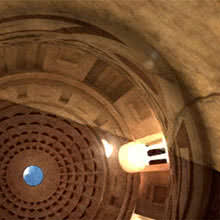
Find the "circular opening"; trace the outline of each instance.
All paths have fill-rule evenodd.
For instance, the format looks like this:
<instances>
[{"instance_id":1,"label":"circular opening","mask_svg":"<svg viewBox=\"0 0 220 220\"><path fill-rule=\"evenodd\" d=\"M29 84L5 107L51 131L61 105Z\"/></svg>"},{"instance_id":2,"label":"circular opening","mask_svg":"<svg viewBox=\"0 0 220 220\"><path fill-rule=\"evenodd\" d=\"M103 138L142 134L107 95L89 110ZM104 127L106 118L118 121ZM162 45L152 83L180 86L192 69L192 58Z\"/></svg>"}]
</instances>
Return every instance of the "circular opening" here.
<instances>
[{"instance_id":1,"label":"circular opening","mask_svg":"<svg viewBox=\"0 0 220 220\"><path fill-rule=\"evenodd\" d=\"M42 169L40 167L36 166L31 166L27 167L24 171L23 176L24 180L26 183L27 184L31 186L36 186L40 184L43 180L44 176L43 175Z\"/></svg>"}]
</instances>

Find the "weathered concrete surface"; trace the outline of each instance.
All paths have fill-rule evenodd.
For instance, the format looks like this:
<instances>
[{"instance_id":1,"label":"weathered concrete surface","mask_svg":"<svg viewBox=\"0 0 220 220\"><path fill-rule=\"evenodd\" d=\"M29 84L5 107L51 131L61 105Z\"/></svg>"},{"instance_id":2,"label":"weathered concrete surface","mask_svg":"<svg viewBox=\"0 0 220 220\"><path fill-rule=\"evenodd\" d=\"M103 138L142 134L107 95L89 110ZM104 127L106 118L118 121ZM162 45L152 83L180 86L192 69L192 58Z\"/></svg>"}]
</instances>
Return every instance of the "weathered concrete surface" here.
<instances>
[{"instance_id":1,"label":"weathered concrete surface","mask_svg":"<svg viewBox=\"0 0 220 220\"><path fill-rule=\"evenodd\" d=\"M182 0L178 1L170 0L111 0L76 0L72 1L68 0L24 0L10 1L2 0L0 3L0 24L5 19L16 16L33 15L57 15L80 20L95 25L111 34L125 44L130 49L130 53L136 57L140 66L146 69L159 63L159 53L165 61L166 60L175 71L168 71L165 67L156 77L155 84L159 82L159 96L163 96L164 105L168 108L163 110L169 113L168 121L169 127L168 132L170 147L175 146L174 142L177 142L177 146L183 142L191 146L179 146L179 156L203 165L210 166L220 171L220 162L219 141L220 137L219 122L220 115L219 111L220 107L219 100L220 76L219 72L220 66L219 62L220 42L220 2L216 0ZM200 199L194 196L193 203L191 211L196 212L195 216L200 213ZM200 172L195 172L197 175L192 176L195 186L200 183ZM13 53L9 53L7 61L13 63ZM5 22L4 24L9 31L13 31L13 26L8 26ZM48 24L43 23L40 29L46 28ZM182 136L178 134L186 130L186 135ZM50 24L50 28L57 25L55 20L53 25ZM64 62L60 63L61 69L63 69ZM201 190L204 193L206 189L204 186ZM28 28L31 28L32 24L28 23ZM166 79L169 83L165 82L161 81ZM185 198L181 196L180 201ZM205 174L201 178L206 178ZM178 91L176 87L180 87ZM178 83L174 81L177 79Z\"/></svg>"},{"instance_id":2,"label":"weathered concrete surface","mask_svg":"<svg viewBox=\"0 0 220 220\"><path fill-rule=\"evenodd\" d=\"M168 1L160 0L155 1L151 0L129 0L115 1L97 0L71 1L67 0L47 1L40 0L26 1L24 0L10 1L0 1L1 19L13 16L32 14L58 14L74 18L88 22L98 26L111 33L136 51L139 56L139 60L144 64L149 54L154 56L149 48L149 44L158 50L163 57L167 60L172 67L177 70L172 77L177 77L180 83L187 92L185 98L186 102L202 96L206 96L215 93L219 92L219 70L220 66L219 61L220 43L220 26L219 22L220 16L220 3L216 0L209 1L209 0ZM203 124L209 123L204 127L212 127L215 131L215 139L220 137L218 129L214 126L212 120L207 121L206 118L214 115L217 119L219 106L217 103L214 108L209 108L206 116L202 115ZM219 154L216 154L213 158L216 169L220 170L219 160ZM198 113L203 111L202 106L197 106ZM218 148L218 144L214 142L212 148ZM207 130L208 140L212 139Z\"/></svg>"}]
</instances>

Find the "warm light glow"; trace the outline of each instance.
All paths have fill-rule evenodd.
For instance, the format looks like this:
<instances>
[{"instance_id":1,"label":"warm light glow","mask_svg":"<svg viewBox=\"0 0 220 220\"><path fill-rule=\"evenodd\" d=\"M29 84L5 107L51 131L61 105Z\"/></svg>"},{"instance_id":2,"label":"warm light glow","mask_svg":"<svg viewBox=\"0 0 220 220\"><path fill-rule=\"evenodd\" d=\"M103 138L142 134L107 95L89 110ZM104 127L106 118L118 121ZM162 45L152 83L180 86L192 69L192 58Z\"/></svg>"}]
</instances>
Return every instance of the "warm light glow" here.
<instances>
[{"instance_id":1,"label":"warm light glow","mask_svg":"<svg viewBox=\"0 0 220 220\"><path fill-rule=\"evenodd\" d=\"M104 146L105 150L106 157L108 158L112 155L113 151L113 145L108 142L107 140L103 139L102 138L102 142Z\"/></svg>"},{"instance_id":2,"label":"warm light glow","mask_svg":"<svg viewBox=\"0 0 220 220\"><path fill-rule=\"evenodd\" d=\"M127 144L122 146L119 151L119 162L122 168L126 171L132 173L137 172L141 172L145 167L148 163L147 151L147 147L144 144L136 142L131 142Z\"/></svg>"},{"instance_id":3,"label":"warm light glow","mask_svg":"<svg viewBox=\"0 0 220 220\"><path fill-rule=\"evenodd\" d=\"M143 143L147 145L150 145L148 144L156 141L161 140L165 137L164 136L162 132L159 133L157 133L150 135L146 136L142 138L138 139L138 142Z\"/></svg>"},{"instance_id":4,"label":"warm light glow","mask_svg":"<svg viewBox=\"0 0 220 220\"><path fill-rule=\"evenodd\" d=\"M164 137L160 135L160 140L159 138L160 143L154 144L155 145L146 146L146 143L140 142L140 140L132 142L130 142L124 145L120 148L118 158L119 156L119 162L122 168L123 169L127 172L131 173L140 172L147 172L151 170L148 166L155 166L151 168L154 170L161 169L162 166L164 170L169 168L168 162L169 164L169 159L167 145L166 141ZM161 154L157 154L149 156L148 151L154 149L163 149L166 151L165 152ZM156 165L157 164L151 165L152 161L163 160L164 158L167 162L164 166L160 164Z\"/></svg>"},{"instance_id":5,"label":"warm light glow","mask_svg":"<svg viewBox=\"0 0 220 220\"><path fill-rule=\"evenodd\" d=\"M131 219L132 220L153 220L153 219L139 215L138 215L134 213L133 212Z\"/></svg>"}]
</instances>

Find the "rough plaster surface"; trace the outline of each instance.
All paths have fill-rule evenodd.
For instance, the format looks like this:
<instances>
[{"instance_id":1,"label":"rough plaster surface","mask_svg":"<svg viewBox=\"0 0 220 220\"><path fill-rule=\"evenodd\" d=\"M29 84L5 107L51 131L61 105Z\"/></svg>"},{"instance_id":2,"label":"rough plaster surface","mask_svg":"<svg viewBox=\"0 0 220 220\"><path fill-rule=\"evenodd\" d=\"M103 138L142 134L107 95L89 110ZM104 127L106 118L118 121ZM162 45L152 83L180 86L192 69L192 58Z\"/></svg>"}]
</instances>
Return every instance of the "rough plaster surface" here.
<instances>
[{"instance_id":1,"label":"rough plaster surface","mask_svg":"<svg viewBox=\"0 0 220 220\"><path fill-rule=\"evenodd\" d=\"M104 52L112 62L116 57L121 61L115 62L128 71L129 79L142 91L150 91L150 95L143 96L148 100L161 123L172 151L180 157L179 164L184 157L185 160L194 162L202 174L195 176L196 168L187 165L183 173L194 169L195 171L189 179L193 179L194 186L200 183L200 179L205 180L207 170L200 169L200 165L208 166L220 171L220 155L218 142L220 135L220 131L218 127L219 116L219 77L220 27L219 23L220 17L220 2L216 0L184 0L180 1L168 0L123 0L119 1L93 0L76 1L63 0L49 1L38 0L28 1L24 0L10 1L2 0L0 4L0 22L2 33L0 30L1 46L5 49L0 54L5 59L1 68L8 67L7 71L3 72L2 76L17 72L17 59L15 55L17 50L19 51L17 57L22 57L22 50L13 45L15 39L18 45L18 34L13 35L13 31L22 30L31 30L32 26L39 29L54 30L67 34L74 30L73 26L81 25L81 23L73 25L64 21L57 24L56 20L51 21L24 23L10 23L10 19L16 16L49 15L65 17L82 21L94 25L107 33L98 31L87 33L91 38L87 39L84 35L79 34L73 39L81 40L96 46L96 55L101 58ZM120 130L124 124L116 113L112 101L112 94L108 91L99 93L103 96L108 95L108 108L95 122L99 124L101 128L112 131L117 134L130 133L128 128ZM28 42L34 42L40 39L53 41L59 39L60 35L46 33L37 33ZM61 56L57 61L57 67L56 71L65 70L76 68L76 63L70 63ZM10 94L10 98L23 97L28 92L22 87L16 89L12 86L5 95ZM45 59L40 59L36 62L48 70L54 71L51 61L55 58L48 53ZM198 216L199 210L199 199L194 198L193 202L187 207L189 216ZM95 60L91 58L83 68L83 73L76 76L77 80L83 80ZM61 90L55 89L56 97L64 102L68 100L70 92L65 90L63 97ZM95 113L88 118L82 117L87 122L94 123ZM139 111L130 122L140 119L143 114ZM174 201L174 206L180 201L184 202L184 196L180 193L179 199ZM203 181L204 185L199 190L204 192L208 184ZM179 146L182 137L187 146ZM18 59L18 66L22 67L24 61ZM130 60L138 65L138 69L128 62ZM186 133L185 137L178 135L179 131ZM33 46L29 51L33 52L37 49ZM34 60L28 56L28 64ZM177 186L177 192L181 192L181 186ZM99 76L105 81L112 79ZM91 26L86 26L84 32L91 28ZM180 210L179 215L187 216ZM62 115L65 114L61 110L57 111ZM183 186L191 185L190 181ZM53 111L56 107L52 107L49 111ZM174 175L179 176L180 170ZM82 109L79 114L84 115ZM176 168L172 167L173 174ZM107 37L112 42L106 41ZM83 50L88 46L83 45ZM96 84L99 89L101 84ZM97 52L97 48L103 49ZM109 119L107 124L105 118ZM127 69L132 69L132 73Z\"/></svg>"}]
</instances>

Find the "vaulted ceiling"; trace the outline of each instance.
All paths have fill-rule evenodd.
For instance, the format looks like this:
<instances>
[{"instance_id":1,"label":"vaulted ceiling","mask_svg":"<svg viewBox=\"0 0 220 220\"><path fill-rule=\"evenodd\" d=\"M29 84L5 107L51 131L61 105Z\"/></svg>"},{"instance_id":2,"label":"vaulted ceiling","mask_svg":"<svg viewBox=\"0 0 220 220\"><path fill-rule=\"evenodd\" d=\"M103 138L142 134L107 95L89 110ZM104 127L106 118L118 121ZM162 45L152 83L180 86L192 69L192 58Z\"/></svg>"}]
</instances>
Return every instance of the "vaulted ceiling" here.
<instances>
[{"instance_id":1,"label":"vaulted ceiling","mask_svg":"<svg viewBox=\"0 0 220 220\"><path fill-rule=\"evenodd\" d=\"M220 156L218 140L220 136L219 123L219 88L220 77L219 73L220 5L218 0L171 1L156 0L123 0L119 1L93 0L84 1L54 0L10 1L2 0L0 6L0 98L11 102L25 105L64 117L80 123L103 129L113 134L131 139L141 138L161 131L166 135L171 157L171 163L180 165L172 167L173 177L172 184L177 186L173 192L179 199L170 199L168 210L172 206L182 216L186 218L199 217L199 208L205 206L208 200L202 199L211 186L207 181L209 174L204 169L212 168L220 172ZM200 173L190 165L182 165L184 160L202 167ZM199 185L197 194L188 190L190 184ZM178 184L183 177L183 185ZM182 194L188 194L187 200ZM179 216L169 215L174 219ZM184 205L179 207L178 202Z\"/></svg>"}]
</instances>

